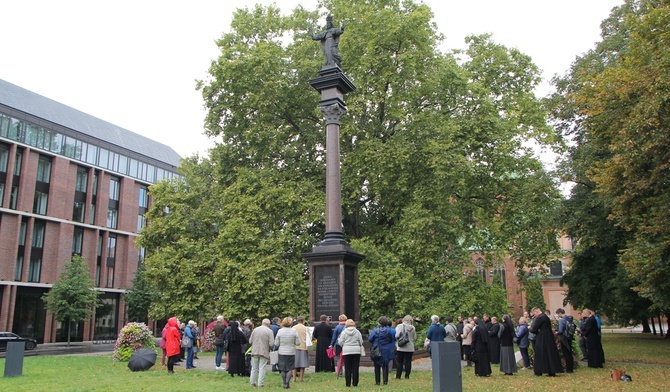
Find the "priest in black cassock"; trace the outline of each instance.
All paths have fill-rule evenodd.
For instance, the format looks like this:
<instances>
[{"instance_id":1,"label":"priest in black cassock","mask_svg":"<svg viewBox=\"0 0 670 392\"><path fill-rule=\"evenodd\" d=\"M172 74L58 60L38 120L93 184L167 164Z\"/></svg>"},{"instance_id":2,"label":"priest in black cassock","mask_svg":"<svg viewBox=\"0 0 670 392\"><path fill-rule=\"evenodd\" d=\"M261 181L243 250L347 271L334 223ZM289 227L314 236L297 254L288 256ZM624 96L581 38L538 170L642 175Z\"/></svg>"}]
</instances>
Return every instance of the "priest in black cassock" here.
<instances>
[{"instance_id":1,"label":"priest in black cassock","mask_svg":"<svg viewBox=\"0 0 670 392\"><path fill-rule=\"evenodd\" d=\"M534 372L536 376L541 376L544 372L550 376L554 376L558 373L562 373L563 369L559 355L554 335L550 318L538 308L534 308L531 312L535 315L529 332L536 334L534 353Z\"/></svg>"},{"instance_id":2,"label":"priest in black cassock","mask_svg":"<svg viewBox=\"0 0 670 392\"><path fill-rule=\"evenodd\" d=\"M330 344L333 334L333 329L327 322L327 315L321 315L319 324L315 326L313 336L317 341L316 345L315 368L315 372L334 372L334 367L333 360L327 356L326 351Z\"/></svg>"},{"instance_id":3,"label":"priest in black cassock","mask_svg":"<svg viewBox=\"0 0 670 392\"><path fill-rule=\"evenodd\" d=\"M604 358L602 347L600 331L594 313L588 309L583 309L582 316L586 318L582 331L582 336L586 339L587 353L588 367L595 368L603 368Z\"/></svg>"}]
</instances>

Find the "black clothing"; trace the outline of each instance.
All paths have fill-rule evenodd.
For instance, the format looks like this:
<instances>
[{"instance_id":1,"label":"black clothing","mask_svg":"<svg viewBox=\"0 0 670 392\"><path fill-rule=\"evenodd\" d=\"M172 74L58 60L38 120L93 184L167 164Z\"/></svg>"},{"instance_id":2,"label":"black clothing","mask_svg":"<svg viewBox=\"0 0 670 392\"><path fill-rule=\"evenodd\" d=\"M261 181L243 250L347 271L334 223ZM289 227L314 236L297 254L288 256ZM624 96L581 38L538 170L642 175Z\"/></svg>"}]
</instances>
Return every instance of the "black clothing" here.
<instances>
[{"instance_id":1,"label":"black clothing","mask_svg":"<svg viewBox=\"0 0 670 392\"><path fill-rule=\"evenodd\" d=\"M489 337L489 345L488 343L489 351L489 357L492 364L500 364L500 341L498 337L498 334L500 330L500 323L496 323L492 324L488 331Z\"/></svg>"},{"instance_id":2,"label":"black clothing","mask_svg":"<svg viewBox=\"0 0 670 392\"><path fill-rule=\"evenodd\" d=\"M397 365L396 378L400 380L404 368L405 371L405 378L409 378L410 373L411 373L413 352L396 351L396 359Z\"/></svg>"},{"instance_id":3,"label":"black clothing","mask_svg":"<svg viewBox=\"0 0 670 392\"><path fill-rule=\"evenodd\" d=\"M333 334L333 329L327 322L322 322L314 327L313 336L317 341L316 345L315 366L315 372L334 372L334 367L333 360L327 356L326 351L330 344Z\"/></svg>"},{"instance_id":4,"label":"black clothing","mask_svg":"<svg viewBox=\"0 0 670 392\"><path fill-rule=\"evenodd\" d=\"M348 388L353 384L354 387L358 386L359 379L359 375L360 359L361 358L360 354L352 354L348 355L344 355L343 359L345 378L345 383Z\"/></svg>"},{"instance_id":5,"label":"black clothing","mask_svg":"<svg viewBox=\"0 0 670 392\"><path fill-rule=\"evenodd\" d=\"M489 338L488 333L482 321L478 320L477 326L473 332L474 333L472 341L472 351L476 354L475 365L475 375L480 376L491 376L491 368L489 358L489 351L488 344Z\"/></svg>"},{"instance_id":6,"label":"black clothing","mask_svg":"<svg viewBox=\"0 0 670 392\"><path fill-rule=\"evenodd\" d=\"M536 334L534 350L535 351L534 366L534 372L538 375L545 373L552 375L563 372L562 366L558 352L552 329L551 321L547 315L543 313L534 319L529 332Z\"/></svg>"},{"instance_id":7,"label":"black clothing","mask_svg":"<svg viewBox=\"0 0 670 392\"><path fill-rule=\"evenodd\" d=\"M238 329L236 322L231 322L230 327L226 331L226 335L225 339L229 341L228 350L228 356L229 358L227 371L232 375L246 375L245 355L243 349L248 342L248 341L244 333Z\"/></svg>"},{"instance_id":8,"label":"black clothing","mask_svg":"<svg viewBox=\"0 0 670 392\"><path fill-rule=\"evenodd\" d=\"M582 334L586 339L588 367L597 368L603 368L604 358L601 341L601 336L597 324L597 322L594 316L591 316L586 319L582 330Z\"/></svg>"}]
</instances>

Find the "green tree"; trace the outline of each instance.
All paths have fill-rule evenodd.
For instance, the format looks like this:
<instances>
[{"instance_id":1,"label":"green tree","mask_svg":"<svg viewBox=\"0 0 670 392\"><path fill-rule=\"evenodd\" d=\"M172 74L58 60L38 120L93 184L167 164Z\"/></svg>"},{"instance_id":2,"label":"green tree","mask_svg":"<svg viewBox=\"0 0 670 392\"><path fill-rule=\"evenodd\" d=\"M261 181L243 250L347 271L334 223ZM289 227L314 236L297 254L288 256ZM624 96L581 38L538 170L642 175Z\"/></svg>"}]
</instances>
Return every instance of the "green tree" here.
<instances>
[{"instance_id":1,"label":"green tree","mask_svg":"<svg viewBox=\"0 0 670 392\"><path fill-rule=\"evenodd\" d=\"M533 308L537 307L543 311L546 309L546 303L544 299L543 291L542 287L541 278L538 274L530 273L532 274L528 274L524 280L524 285L523 289L526 294L526 310L530 312Z\"/></svg>"},{"instance_id":2,"label":"green tree","mask_svg":"<svg viewBox=\"0 0 670 392\"><path fill-rule=\"evenodd\" d=\"M142 262L136 271L135 276L130 287L124 297L125 303L127 307L127 313L129 321L148 323L149 317L149 310L152 303L156 298L155 294L145 276L146 268Z\"/></svg>"},{"instance_id":3,"label":"green tree","mask_svg":"<svg viewBox=\"0 0 670 392\"><path fill-rule=\"evenodd\" d=\"M90 274L88 267L81 256L73 255L71 261L66 261L63 270L49 292L45 293L42 298L44 299L46 309L53 313L57 320L68 325L68 347L70 344L70 330L72 322L76 323L85 320L94 314L94 309L98 302L98 293L95 289L95 286Z\"/></svg>"},{"instance_id":4,"label":"green tree","mask_svg":"<svg viewBox=\"0 0 670 392\"><path fill-rule=\"evenodd\" d=\"M607 271L611 283L626 281L643 297L651 301L651 307L665 311L670 307L670 231L666 223L670 215L670 181L670 153L668 149L670 89L670 56L667 49L670 38L670 2L662 0L628 0L621 7L616 7L602 25L603 39L594 49L577 59L566 77L556 79L557 93L553 98L555 118L559 127L575 141L565 171L577 181L575 206L583 214L591 209L598 215L599 222L581 231L588 239L579 251L606 262L611 267L619 261L625 268L625 274L619 274L616 267ZM608 229L610 233L603 233L603 227Z\"/></svg>"},{"instance_id":5,"label":"green tree","mask_svg":"<svg viewBox=\"0 0 670 392\"><path fill-rule=\"evenodd\" d=\"M527 55L495 43L490 36L469 37L469 48L463 53L443 53L438 50L442 37L437 34L429 7L412 1L382 0L363 2L338 0L319 2L347 27L339 45L345 71L359 88L346 97L349 110L341 125L343 231L354 248L367 256L360 267L361 315L376 319L378 311L392 317L416 312L431 315L428 298L449 296L442 290L451 273L468 265L471 249L499 258L511 255L519 268L547 263L557 246L553 223L560 196L555 184L529 146L531 141L550 148L560 141L545 121L546 113L532 91L539 81L539 71ZM325 134L318 93L306 83L323 64L318 46L310 35L322 28L323 15L299 7L287 16L274 6L237 10L229 30L217 43L222 54L211 65L209 78L198 83L207 107L206 132L219 140L206 159L189 159L183 166L184 179L151 188L156 202L149 212L150 225L140 241L149 249L158 249L147 258L147 276L163 296L162 305L175 312L219 310L229 316L295 314L307 311L308 279L302 254L324 238ZM182 276L186 265L194 264L192 276ZM199 273L211 281L200 282Z\"/></svg>"}]
</instances>

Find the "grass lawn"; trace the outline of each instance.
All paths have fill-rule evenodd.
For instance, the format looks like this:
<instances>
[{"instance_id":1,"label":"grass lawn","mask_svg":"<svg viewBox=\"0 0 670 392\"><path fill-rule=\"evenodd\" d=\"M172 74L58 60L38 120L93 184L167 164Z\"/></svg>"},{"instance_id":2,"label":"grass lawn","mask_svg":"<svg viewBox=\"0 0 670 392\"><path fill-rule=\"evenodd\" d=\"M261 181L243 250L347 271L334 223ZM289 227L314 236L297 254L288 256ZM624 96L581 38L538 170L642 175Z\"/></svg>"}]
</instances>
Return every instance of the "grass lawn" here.
<instances>
[{"instance_id":1,"label":"grass lawn","mask_svg":"<svg viewBox=\"0 0 670 392\"><path fill-rule=\"evenodd\" d=\"M224 372L193 370L187 371L180 367L176 368L177 374L169 376L161 366L156 366L148 371L132 373L127 367L127 363L112 362L111 355L98 356L69 356L25 357L22 377L4 378L0 382L3 391L161 391L223 389L221 390L250 391L256 389L249 386L248 379L238 377L232 378ZM670 363L670 341L633 334L619 335L606 334L604 338L607 363L605 369L590 369L583 365L571 375L563 374L553 378L532 376L532 371L520 371L516 376L505 376L495 369L491 378L477 378L470 367L463 370L463 389L467 391L523 391L531 388L535 390L572 391L614 390L619 391L664 390L670 377L670 365L624 364L611 362L638 362L635 358L643 359L642 355L635 352L646 352L645 363ZM409 380L396 380L391 378L387 386L375 387L373 373L362 373L358 391L432 391L431 373L427 371L413 372ZM344 380L338 379L332 374L316 374L308 372L305 383L291 383L291 391L345 391ZM614 368L623 369L634 378L632 383L614 382L609 381L609 371ZM281 390L280 376L275 373L267 376L265 389ZM213 356L205 356L200 361L213 361ZM4 358L0 362L0 368L4 369Z\"/></svg>"}]
</instances>

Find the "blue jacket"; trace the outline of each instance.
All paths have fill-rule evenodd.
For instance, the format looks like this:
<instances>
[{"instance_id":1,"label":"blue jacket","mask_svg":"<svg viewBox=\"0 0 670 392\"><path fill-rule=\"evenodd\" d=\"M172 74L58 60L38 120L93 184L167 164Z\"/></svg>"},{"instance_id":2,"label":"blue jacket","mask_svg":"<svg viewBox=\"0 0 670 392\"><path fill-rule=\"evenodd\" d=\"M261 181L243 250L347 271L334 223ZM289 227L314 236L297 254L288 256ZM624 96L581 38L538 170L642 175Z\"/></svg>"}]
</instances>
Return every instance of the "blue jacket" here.
<instances>
[{"instance_id":1,"label":"blue jacket","mask_svg":"<svg viewBox=\"0 0 670 392\"><path fill-rule=\"evenodd\" d=\"M436 324L430 324L432 325L428 328L427 335L427 339L431 341L442 342L446 337L446 332L444 328L438 323Z\"/></svg>"},{"instance_id":2,"label":"blue jacket","mask_svg":"<svg viewBox=\"0 0 670 392\"><path fill-rule=\"evenodd\" d=\"M395 347L395 331L392 327L383 326L385 327L377 326L370 334L368 338L373 347L379 347L382 354L382 358L374 363L379 366L382 366L391 360L395 358L393 351Z\"/></svg>"},{"instance_id":3,"label":"blue jacket","mask_svg":"<svg viewBox=\"0 0 670 392\"><path fill-rule=\"evenodd\" d=\"M516 334L517 340L517 344L519 348L528 348L529 346L529 329L527 324L519 324Z\"/></svg>"},{"instance_id":4,"label":"blue jacket","mask_svg":"<svg viewBox=\"0 0 670 392\"><path fill-rule=\"evenodd\" d=\"M187 325L184 330L184 335L191 339L192 346L195 342L195 335L194 335L191 327Z\"/></svg>"},{"instance_id":5,"label":"blue jacket","mask_svg":"<svg viewBox=\"0 0 670 392\"><path fill-rule=\"evenodd\" d=\"M330 345L331 347L335 347L339 337L342 332L345 328L345 324L341 323L340 322L333 330L333 334Z\"/></svg>"},{"instance_id":6,"label":"blue jacket","mask_svg":"<svg viewBox=\"0 0 670 392\"><path fill-rule=\"evenodd\" d=\"M275 337L276 337L278 330L279 332L280 326L278 324L274 323L272 323L269 328L272 330L274 338Z\"/></svg>"}]
</instances>

